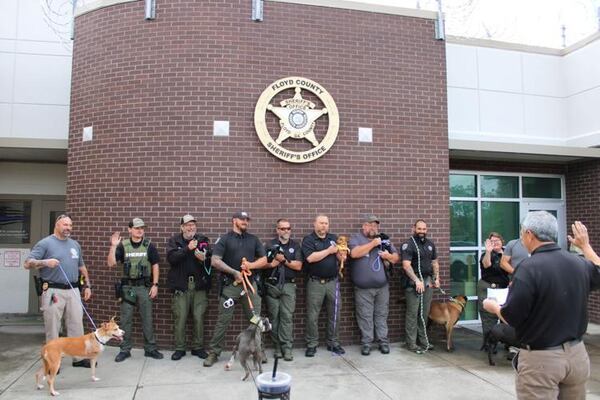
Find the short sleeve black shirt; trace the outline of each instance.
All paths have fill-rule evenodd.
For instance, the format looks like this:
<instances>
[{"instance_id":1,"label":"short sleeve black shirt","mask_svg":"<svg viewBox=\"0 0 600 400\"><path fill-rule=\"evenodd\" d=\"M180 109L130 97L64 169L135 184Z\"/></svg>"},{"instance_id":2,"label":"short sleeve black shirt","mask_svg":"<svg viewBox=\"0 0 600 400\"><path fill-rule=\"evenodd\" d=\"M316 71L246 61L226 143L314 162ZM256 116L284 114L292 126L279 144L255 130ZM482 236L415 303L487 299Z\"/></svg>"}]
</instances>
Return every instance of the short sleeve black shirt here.
<instances>
[{"instance_id":1,"label":"short sleeve black shirt","mask_svg":"<svg viewBox=\"0 0 600 400\"><path fill-rule=\"evenodd\" d=\"M272 246L278 243L282 248L288 261L302 261L302 257L300 245L295 241L291 239L285 244L281 243L278 238L270 240L269 246ZM284 274L285 279L291 279L297 277L297 271L294 270L286 266L282 263L284 267L285 275Z\"/></svg>"},{"instance_id":2,"label":"short sleeve black shirt","mask_svg":"<svg viewBox=\"0 0 600 400\"><path fill-rule=\"evenodd\" d=\"M160 261L160 256L158 251L154 243L150 242L148 248L148 260L150 263L150 265L158 264ZM122 243L119 243L116 249L115 254L116 261L121 264L125 262L124 258L125 254L124 248ZM132 247L135 249L139 248L143 241L136 243L131 240Z\"/></svg>"},{"instance_id":3,"label":"short sleeve black shirt","mask_svg":"<svg viewBox=\"0 0 600 400\"><path fill-rule=\"evenodd\" d=\"M304 268L307 272L309 276L328 279L336 277L338 272L338 261L335 254L330 254L318 262L312 263L307 263L306 258L315 252L321 251L328 248L332 245L336 245L337 236L329 233L322 239L317 236L313 231L312 233L303 238L302 245L302 255L304 259Z\"/></svg>"},{"instance_id":4,"label":"short sleeve black shirt","mask_svg":"<svg viewBox=\"0 0 600 400\"><path fill-rule=\"evenodd\" d=\"M547 244L536 249L529 258L523 261L515 272L506 303L502 306L501 313L505 320L514 327L521 344L530 346L534 349L556 346L568 341L578 339L586 332L588 320L587 305L590 291L600 288L600 272L597 266L579 256L563 250L555 244Z\"/></svg>"},{"instance_id":5,"label":"short sleeve black shirt","mask_svg":"<svg viewBox=\"0 0 600 400\"><path fill-rule=\"evenodd\" d=\"M510 280L509 275L506 271L501 268L500 263L502 257L502 253L492 251L490 255L491 264L489 268L484 268L483 263L483 259L485 255L485 252L481 254L480 261L481 279L489 283L494 283L499 285L505 288L508 286Z\"/></svg>"},{"instance_id":6,"label":"short sleeve black shirt","mask_svg":"<svg viewBox=\"0 0 600 400\"><path fill-rule=\"evenodd\" d=\"M245 257L250 263L266 255L264 247L260 241L256 236L246 232L241 235L231 231L218 239L213 248L213 255L221 257L226 264L239 272L243 257Z\"/></svg>"},{"instance_id":7,"label":"short sleeve black shirt","mask_svg":"<svg viewBox=\"0 0 600 400\"><path fill-rule=\"evenodd\" d=\"M423 277L431 276L433 273L432 261L437 260L437 251L434 243L427 238L423 241L416 237L411 237L401 246L401 254L402 260L411 260L411 265L414 272L418 275L419 255L420 257L420 266ZM416 245L418 247L418 253Z\"/></svg>"}]
</instances>

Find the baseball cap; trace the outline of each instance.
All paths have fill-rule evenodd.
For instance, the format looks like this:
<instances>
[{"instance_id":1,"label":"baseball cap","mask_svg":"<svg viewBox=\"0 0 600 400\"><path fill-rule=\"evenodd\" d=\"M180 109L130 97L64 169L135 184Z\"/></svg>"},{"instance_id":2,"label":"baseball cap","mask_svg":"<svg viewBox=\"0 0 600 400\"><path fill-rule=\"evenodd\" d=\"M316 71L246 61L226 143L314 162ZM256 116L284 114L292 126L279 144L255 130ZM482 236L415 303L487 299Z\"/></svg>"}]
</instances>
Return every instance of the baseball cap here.
<instances>
[{"instance_id":1,"label":"baseball cap","mask_svg":"<svg viewBox=\"0 0 600 400\"><path fill-rule=\"evenodd\" d=\"M363 216L363 222L366 223L370 223L375 222L378 224L380 223L379 218L376 216L372 214L367 214Z\"/></svg>"},{"instance_id":2,"label":"baseball cap","mask_svg":"<svg viewBox=\"0 0 600 400\"><path fill-rule=\"evenodd\" d=\"M192 215L188 214L186 214L181 218L180 223L181 225L185 224L189 222L196 222L196 220Z\"/></svg>"},{"instance_id":3,"label":"baseball cap","mask_svg":"<svg viewBox=\"0 0 600 400\"><path fill-rule=\"evenodd\" d=\"M248 213L244 211L239 211L235 213L234 213L232 218L242 219L246 219L250 220L250 217Z\"/></svg>"},{"instance_id":4,"label":"baseball cap","mask_svg":"<svg viewBox=\"0 0 600 400\"><path fill-rule=\"evenodd\" d=\"M134 228L145 227L145 225L144 221L140 218L134 218L130 221L129 226L130 228Z\"/></svg>"}]
</instances>

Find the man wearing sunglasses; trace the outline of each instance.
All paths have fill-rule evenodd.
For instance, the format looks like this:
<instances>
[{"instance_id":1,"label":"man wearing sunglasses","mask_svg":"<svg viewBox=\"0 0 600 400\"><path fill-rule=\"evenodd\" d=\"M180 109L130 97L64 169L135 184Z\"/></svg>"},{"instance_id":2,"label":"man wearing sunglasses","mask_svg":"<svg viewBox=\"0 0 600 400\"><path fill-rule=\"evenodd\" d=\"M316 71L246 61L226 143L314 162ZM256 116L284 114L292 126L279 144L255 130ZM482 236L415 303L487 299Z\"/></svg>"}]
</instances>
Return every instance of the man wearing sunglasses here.
<instances>
[{"instance_id":1,"label":"man wearing sunglasses","mask_svg":"<svg viewBox=\"0 0 600 400\"><path fill-rule=\"evenodd\" d=\"M265 283L266 289L266 295L265 300L268 307L269 318L272 325L272 338L274 346L274 357L279 358L283 357L285 361L293 361L293 314L295 310L296 298L296 280L298 271L302 268L300 244L291 239L291 225L288 219L281 218L276 223L276 237L267 244L267 258L269 263L267 268L273 268L267 272L268 276Z\"/></svg>"}]
</instances>

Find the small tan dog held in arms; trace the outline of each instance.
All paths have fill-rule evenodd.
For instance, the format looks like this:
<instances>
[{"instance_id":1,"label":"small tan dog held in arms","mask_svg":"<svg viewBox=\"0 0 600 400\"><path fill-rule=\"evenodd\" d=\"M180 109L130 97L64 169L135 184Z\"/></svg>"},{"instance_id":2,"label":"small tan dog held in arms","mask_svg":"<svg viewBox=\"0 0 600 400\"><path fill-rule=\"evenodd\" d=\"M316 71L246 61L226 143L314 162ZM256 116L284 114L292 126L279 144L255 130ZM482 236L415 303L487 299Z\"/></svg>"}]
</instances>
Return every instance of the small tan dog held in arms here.
<instances>
[{"instance_id":1,"label":"small tan dog held in arms","mask_svg":"<svg viewBox=\"0 0 600 400\"><path fill-rule=\"evenodd\" d=\"M337 239L336 243L338 251L343 252L349 252L350 250L348 246L348 238L345 236L339 236ZM344 268L344 264L343 260L340 264L340 267L339 272L340 278L343 278L344 276L343 272Z\"/></svg>"},{"instance_id":2,"label":"small tan dog held in arms","mask_svg":"<svg viewBox=\"0 0 600 400\"><path fill-rule=\"evenodd\" d=\"M445 325L446 331L447 351L453 351L452 336L453 328L459 319L467 303L467 298L463 295L453 296L452 301L444 302L433 301L430 308L429 319L435 323Z\"/></svg>"},{"instance_id":3,"label":"small tan dog held in arms","mask_svg":"<svg viewBox=\"0 0 600 400\"><path fill-rule=\"evenodd\" d=\"M37 389L43 389L43 382L47 377L50 394L54 396L60 395L54 388L55 379L61 364L62 355L81 358L90 360L91 368L92 380L96 381L100 380L95 376L96 361L104 349L105 345L109 340L114 339L122 342L124 331L120 329L113 317L109 322L105 322L95 331L79 337L64 337L53 339L43 346L41 352L42 366L36 374L36 381Z\"/></svg>"}]
</instances>

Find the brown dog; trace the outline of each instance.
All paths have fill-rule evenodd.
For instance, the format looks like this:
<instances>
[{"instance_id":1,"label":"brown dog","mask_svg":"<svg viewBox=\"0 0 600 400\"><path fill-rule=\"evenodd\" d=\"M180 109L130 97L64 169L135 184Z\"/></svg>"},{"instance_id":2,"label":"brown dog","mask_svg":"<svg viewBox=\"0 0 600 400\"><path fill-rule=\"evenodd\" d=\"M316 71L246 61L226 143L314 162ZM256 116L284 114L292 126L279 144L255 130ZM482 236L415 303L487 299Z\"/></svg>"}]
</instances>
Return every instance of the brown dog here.
<instances>
[{"instance_id":1,"label":"brown dog","mask_svg":"<svg viewBox=\"0 0 600 400\"><path fill-rule=\"evenodd\" d=\"M119 328L113 317L109 322L105 322L95 331L83 336L77 337L64 337L51 340L43 346L41 352L42 366L36 374L36 384L38 389L42 389L44 384L40 383L47 378L49 387L50 394L54 396L59 395L54 386L54 381L60 367L62 356L65 355L73 357L78 357L90 360L92 377L93 382L99 380L95 375L96 360L104 349L104 345L111 339L122 340L124 331Z\"/></svg>"},{"instance_id":2,"label":"brown dog","mask_svg":"<svg viewBox=\"0 0 600 400\"><path fill-rule=\"evenodd\" d=\"M447 351L451 351L454 349L452 343L452 334L454 326L459 319L467 303L467 298L463 295L453 296L452 301L442 302L433 301L430 308L429 319L435 323L445 325L446 331L447 347Z\"/></svg>"}]
</instances>

